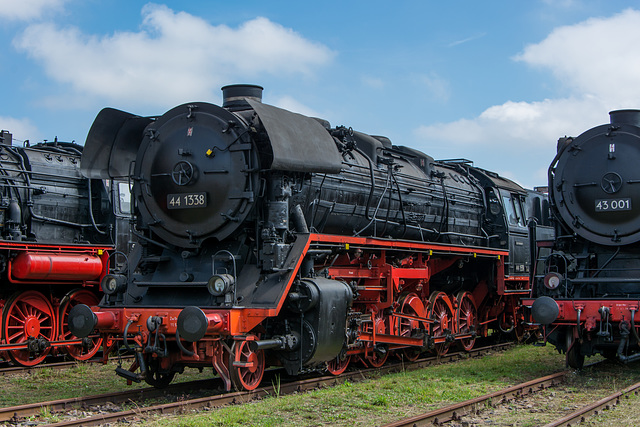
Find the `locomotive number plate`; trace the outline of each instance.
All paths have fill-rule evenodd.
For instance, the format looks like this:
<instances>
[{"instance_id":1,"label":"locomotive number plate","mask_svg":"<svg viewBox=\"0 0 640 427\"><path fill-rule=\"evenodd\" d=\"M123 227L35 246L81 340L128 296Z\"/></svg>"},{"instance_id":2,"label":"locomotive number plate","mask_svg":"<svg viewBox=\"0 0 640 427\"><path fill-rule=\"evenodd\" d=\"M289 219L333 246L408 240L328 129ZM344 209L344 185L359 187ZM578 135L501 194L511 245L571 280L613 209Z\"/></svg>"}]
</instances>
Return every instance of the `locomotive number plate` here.
<instances>
[{"instance_id":1,"label":"locomotive number plate","mask_svg":"<svg viewBox=\"0 0 640 427\"><path fill-rule=\"evenodd\" d=\"M207 206L207 198L205 192L199 192L197 193L190 193L168 194L167 197L167 209L178 209L201 208Z\"/></svg>"},{"instance_id":2,"label":"locomotive number plate","mask_svg":"<svg viewBox=\"0 0 640 427\"><path fill-rule=\"evenodd\" d=\"M632 209L631 200L630 198L623 198L619 199L595 199L595 211L598 212L623 211L627 211Z\"/></svg>"}]
</instances>

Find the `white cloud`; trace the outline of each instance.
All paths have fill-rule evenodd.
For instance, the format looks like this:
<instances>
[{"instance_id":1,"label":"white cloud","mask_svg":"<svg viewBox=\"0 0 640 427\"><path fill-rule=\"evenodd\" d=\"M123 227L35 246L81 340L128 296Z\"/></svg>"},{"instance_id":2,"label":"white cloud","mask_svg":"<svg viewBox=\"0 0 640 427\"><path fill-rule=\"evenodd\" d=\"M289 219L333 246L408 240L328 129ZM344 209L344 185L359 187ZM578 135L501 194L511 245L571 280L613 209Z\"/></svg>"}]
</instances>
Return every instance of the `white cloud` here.
<instances>
[{"instance_id":1,"label":"white cloud","mask_svg":"<svg viewBox=\"0 0 640 427\"><path fill-rule=\"evenodd\" d=\"M28 139L32 141L32 142L39 141L40 137L40 131L33 125L29 119L20 119L9 117L4 117L0 116L0 130L5 130L10 132L13 136L14 140L21 141Z\"/></svg>"},{"instance_id":2,"label":"white cloud","mask_svg":"<svg viewBox=\"0 0 640 427\"><path fill-rule=\"evenodd\" d=\"M630 9L609 18L594 18L575 25L557 28L539 43L528 46L514 59L528 65L550 71L560 81L562 97L530 102L509 101L488 108L477 117L419 127L414 133L423 143L439 147L445 146L456 154L474 159L482 158L483 167L490 168L514 177L522 184L529 186L545 184L540 179L546 180L546 168L554 156L558 137L566 135L576 136L590 128L608 122L608 111L622 108L640 108L640 49L640 12ZM518 165L514 171L514 163Z\"/></svg>"},{"instance_id":3,"label":"white cloud","mask_svg":"<svg viewBox=\"0 0 640 427\"><path fill-rule=\"evenodd\" d=\"M157 104L167 106L193 99L211 99L221 86L237 79L254 79L265 74L278 75L312 75L316 68L332 60L334 53L324 46L306 39L292 30L260 17L246 22L236 29L224 25L214 26L202 19L184 12L175 12L165 6L149 4L142 9L143 22L140 32L118 32L109 36L88 35L73 27L61 29L50 23L30 25L14 42L15 46L43 64L46 73L55 81L70 85L78 94L135 106Z\"/></svg>"},{"instance_id":4,"label":"white cloud","mask_svg":"<svg viewBox=\"0 0 640 427\"><path fill-rule=\"evenodd\" d=\"M10 20L17 20L26 21L40 18L44 13L62 9L63 5L69 0L0 0L0 17Z\"/></svg>"},{"instance_id":5,"label":"white cloud","mask_svg":"<svg viewBox=\"0 0 640 427\"><path fill-rule=\"evenodd\" d=\"M322 117L317 111L305 105L294 98L290 96L285 95L269 103L278 107L284 109L304 115L311 117Z\"/></svg>"},{"instance_id":6,"label":"white cloud","mask_svg":"<svg viewBox=\"0 0 640 427\"><path fill-rule=\"evenodd\" d=\"M594 98L569 98L571 99L549 100L529 103L509 101L501 105L490 107L475 119L462 119L449 123L442 123L419 127L415 134L426 141L435 140L443 141L447 140L462 145L485 145L495 148L511 147L515 144L549 147L554 145L561 132L576 133L607 120L606 109Z\"/></svg>"},{"instance_id":7,"label":"white cloud","mask_svg":"<svg viewBox=\"0 0 640 427\"><path fill-rule=\"evenodd\" d=\"M640 96L640 77L638 73L640 66L640 11L630 9L610 18L593 18L576 25L561 27L555 30L544 40L537 44L527 46L522 53L514 58L530 65L547 69L567 87L577 93L590 93L606 102L617 104L637 103Z\"/></svg>"}]
</instances>

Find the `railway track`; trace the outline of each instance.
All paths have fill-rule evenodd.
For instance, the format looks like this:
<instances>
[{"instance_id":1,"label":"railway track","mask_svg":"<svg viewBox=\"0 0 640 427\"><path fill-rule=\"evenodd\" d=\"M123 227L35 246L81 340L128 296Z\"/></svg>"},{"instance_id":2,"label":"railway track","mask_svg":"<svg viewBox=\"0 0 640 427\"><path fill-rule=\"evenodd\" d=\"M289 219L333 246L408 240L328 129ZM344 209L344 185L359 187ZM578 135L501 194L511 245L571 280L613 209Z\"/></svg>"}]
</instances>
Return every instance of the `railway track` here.
<instances>
[{"instance_id":1,"label":"railway track","mask_svg":"<svg viewBox=\"0 0 640 427\"><path fill-rule=\"evenodd\" d=\"M55 362L45 363L33 366L15 366L7 364L3 366L0 366L0 376L15 375L13 374L26 373L33 372L44 368L55 369L62 369L71 367L75 366L79 363L83 363L85 362L71 361L64 361L60 362Z\"/></svg>"},{"instance_id":2,"label":"railway track","mask_svg":"<svg viewBox=\"0 0 640 427\"><path fill-rule=\"evenodd\" d=\"M570 371L564 371L500 390L472 399L454 404L384 425L384 427L414 427L440 425L452 421L462 421L463 417L471 415L477 415L488 407L493 407L500 404L504 404L542 390L558 385L564 381L566 376ZM637 396L640 392L640 382L619 391L597 401L590 403L567 415L544 425L544 427L564 427L575 426L583 422L589 417L597 415L603 411L611 409L618 404L623 397L628 397L633 394ZM586 367L592 367L604 362L596 362Z\"/></svg>"},{"instance_id":3,"label":"railway track","mask_svg":"<svg viewBox=\"0 0 640 427\"><path fill-rule=\"evenodd\" d=\"M601 411L610 409L617 405L623 397L628 397L633 394L637 396L640 392L640 382L628 387L618 392L616 392L596 402L585 406L562 418L547 424L543 427L553 427L574 426L584 421L588 417L598 415Z\"/></svg>"},{"instance_id":4,"label":"railway track","mask_svg":"<svg viewBox=\"0 0 640 427\"><path fill-rule=\"evenodd\" d=\"M138 406L134 409L100 414L77 419L65 420L51 424L59 427L72 426L93 426L156 413L162 414L179 413L189 410L218 407L258 399L266 396L283 395L335 385L347 381L358 381L371 375L383 374L407 370L419 369L436 364L451 362L472 357L481 357L493 352L510 348L513 343L504 343L476 349L466 352L451 353L440 357L428 357L409 364L401 363L389 364L379 368L373 368L346 372L339 376L325 376L292 381L273 381L271 387L260 388L253 391L225 393L221 392L223 385L218 378L173 384L162 390L149 388L91 396L36 403L12 407L0 408L0 421L17 425L24 419L46 413L54 414L81 408L97 407L108 404L112 405L127 402L140 402L170 395L178 396L182 393L189 393L195 390L211 390L211 395L193 399L180 400L175 402L150 406Z\"/></svg>"},{"instance_id":5,"label":"railway track","mask_svg":"<svg viewBox=\"0 0 640 427\"><path fill-rule=\"evenodd\" d=\"M472 399L458 403L405 419L392 423L386 424L385 427L411 427L439 425L445 422L458 420L463 416L471 413L476 414L488 405L493 406L499 403L507 401L527 395L539 390L554 386L562 382L568 372L567 370L510 387Z\"/></svg>"},{"instance_id":6,"label":"railway track","mask_svg":"<svg viewBox=\"0 0 640 427\"><path fill-rule=\"evenodd\" d=\"M100 357L96 357L84 361L72 360L49 362L42 363L37 365L31 366L12 365L8 363L0 364L0 376L15 375L13 374L28 373L44 369L65 369L76 366L79 364L88 363L103 363L103 359L101 355ZM129 360L134 357L130 355L126 355L124 356L120 356L120 359L125 360Z\"/></svg>"}]
</instances>

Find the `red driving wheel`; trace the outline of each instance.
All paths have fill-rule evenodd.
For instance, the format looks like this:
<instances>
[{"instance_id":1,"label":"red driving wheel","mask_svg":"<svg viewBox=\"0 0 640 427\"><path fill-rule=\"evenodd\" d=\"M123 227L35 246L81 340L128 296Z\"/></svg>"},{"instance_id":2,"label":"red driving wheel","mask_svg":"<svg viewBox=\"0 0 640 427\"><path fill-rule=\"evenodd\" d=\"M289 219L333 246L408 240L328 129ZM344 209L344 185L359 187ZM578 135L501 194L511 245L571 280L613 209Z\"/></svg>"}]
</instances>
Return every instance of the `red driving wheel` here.
<instances>
[{"instance_id":1,"label":"red driving wheel","mask_svg":"<svg viewBox=\"0 0 640 427\"><path fill-rule=\"evenodd\" d=\"M51 349L46 343L56 340L55 316L53 308L48 299L38 291L31 290L21 293L17 293L8 299L3 312L2 323L3 336L6 344L31 344L32 348L23 350L12 350L8 352L10 357L15 363L25 366L35 366L44 360Z\"/></svg>"},{"instance_id":2,"label":"red driving wheel","mask_svg":"<svg viewBox=\"0 0 640 427\"><path fill-rule=\"evenodd\" d=\"M458 296L458 308L456 314L457 328L457 332L463 334L474 333L477 329L477 323L478 319L476 306L472 296L469 292L461 292ZM462 346L466 351L470 351L474 345L476 340L474 336L473 338L464 338L460 340Z\"/></svg>"},{"instance_id":3,"label":"red driving wheel","mask_svg":"<svg viewBox=\"0 0 640 427\"><path fill-rule=\"evenodd\" d=\"M69 331L68 324L68 315L70 310L77 304L84 304L88 306L96 306L99 302L99 298L93 293L85 289L78 289L70 292L63 298L59 311L59 334L60 340L73 340L77 338ZM91 336L83 340L83 344L65 346L67 353L77 360L87 360L94 356L99 350L103 341L101 337L97 335Z\"/></svg>"},{"instance_id":4,"label":"red driving wheel","mask_svg":"<svg viewBox=\"0 0 640 427\"><path fill-rule=\"evenodd\" d=\"M334 359L326 364L327 371L333 375L339 375L343 373L347 368L350 362L351 356L346 356L342 358L339 356Z\"/></svg>"},{"instance_id":5,"label":"red driving wheel","mask_svg":"<svg viewBox=\"0 0 640 427\"><path fill-rule=\"evenodd\" d=\"M449 298L444 292L435 292L430 296L429 314L429 318L435 322L431 326L431 330L433 338L445 337L452 332L453 320L454 317ZM435 344L435 350L437 354L441 356L447 353L451 343L447 341Z\"/></svg>"}]
</instances>

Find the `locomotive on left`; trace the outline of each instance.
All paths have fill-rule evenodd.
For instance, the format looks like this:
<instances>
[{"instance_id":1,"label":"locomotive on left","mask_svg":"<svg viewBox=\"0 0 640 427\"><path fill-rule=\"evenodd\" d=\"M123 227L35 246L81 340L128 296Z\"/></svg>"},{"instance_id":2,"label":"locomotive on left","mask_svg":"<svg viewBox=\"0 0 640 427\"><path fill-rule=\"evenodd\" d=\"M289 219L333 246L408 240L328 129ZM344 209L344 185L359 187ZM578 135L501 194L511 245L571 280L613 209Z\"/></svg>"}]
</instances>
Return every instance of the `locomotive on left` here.
<instances>
[{"instance_id":1,"label":"locomotive on left","mask_svg":"<svg viewBox=\"0 0 640 427\"><path fill-rule=\"evenodd\" d=\"M2 131L0 145L0 304L2 311L0 327L0 357L21 365L30 366L40 363L50 354L67 354L79 360L89 359L98 351L103 339L97 336L78 339L71 335L67 326L69 310L77 304L96 304L99 300L99 282L106 272L118 233L109 190L101 179L85 179L80 172L82 146L57 140L30 145L26 140L24 146L15 145L10 131ZM129 231L118 227L124 233Z\"/></svg>"},{"instance_id":2,"label":"locomotive on left","mask_svg":"<svg viewBox=\"0 0 640 427\"><path fill-rule=\"evenodd\" d=\"M519 298L529 295L528 217L542 216L544 196L530 194L513 182L463 161L438 161L412 148L393 145L387 138L370 135L261 103L262 88L248 84L223 87L223 106L202 102L179 105L160 117L142 117L108 108L101 111L90 129L82 162L90 177L128 177L132 182L137 250L130 255L127 274L113 272L103 278L104 297L99 305L78 304L69 315L69 329L80 338L97 331L123 338L123 344L137 352L131 369L118 368L117 373L129 380L163 386L186 367L212 367L229 388L252 389L259 385L265 366L282 365L291 375L319 367L340 374L353 359L380 367L392 353L413 360L424 350L444 354L454 342L470 350L478 337L499 329L524 333Z\"/></svg>"}]
</instances>

